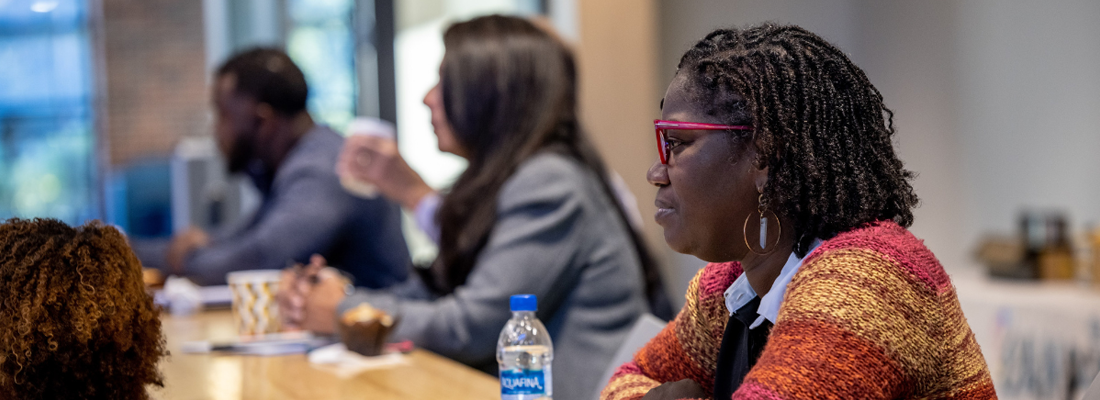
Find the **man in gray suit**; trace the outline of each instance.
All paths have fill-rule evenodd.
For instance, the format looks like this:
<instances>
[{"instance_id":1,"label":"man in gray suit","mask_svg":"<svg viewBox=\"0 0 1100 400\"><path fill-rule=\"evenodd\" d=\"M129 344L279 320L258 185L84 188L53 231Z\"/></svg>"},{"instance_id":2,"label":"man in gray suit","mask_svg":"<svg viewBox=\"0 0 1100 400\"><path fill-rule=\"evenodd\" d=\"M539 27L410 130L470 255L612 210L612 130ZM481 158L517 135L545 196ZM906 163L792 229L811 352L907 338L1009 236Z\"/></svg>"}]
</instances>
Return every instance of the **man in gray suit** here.
<instances>
[{"instance_id":1,"label":"man in gray suit","mask_svg":"<svg viewBox=\"0 0 1100 400\"><path fill-rule=\"evenodd\" d=\"M193 227L175 236L163 255L171 273L186 275L203 284L223 283L227 272L249 269L282 269L291 260L304 263L311 254L322 254L335 266L343 268L355 278L357 285L380 288L404 281L407 277L410 258L402 233L399 207L384 198L364 199L354 197L344 191L334 170L337 157L343 145L343 138L326 126L315 124L306 109L307 87L303 74L284 52L272 49L254 49L234 56L218 69L213 96L216 113L216 137L219 148L226 156L230 173L246 173L264 197L260 208L243 229L209 234Z\"/></svg>"}]
</instances>

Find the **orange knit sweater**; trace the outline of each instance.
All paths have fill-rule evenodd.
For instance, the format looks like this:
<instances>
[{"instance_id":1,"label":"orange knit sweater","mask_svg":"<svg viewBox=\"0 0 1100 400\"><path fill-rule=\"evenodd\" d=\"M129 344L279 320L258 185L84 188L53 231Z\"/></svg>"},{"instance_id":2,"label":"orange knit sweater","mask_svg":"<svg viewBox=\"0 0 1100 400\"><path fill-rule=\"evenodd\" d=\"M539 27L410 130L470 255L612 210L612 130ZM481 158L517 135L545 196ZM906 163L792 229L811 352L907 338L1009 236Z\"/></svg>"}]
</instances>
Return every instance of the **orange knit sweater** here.
<instances>
[{"instance_id":1,"label":"orange knit sweater","mask_svg":"<svg viewBox=\"0 0 1100 400\"><path fill-rule=\"evenodd\" d=\"M837 235L808 255L789 285L767 344L758 361L734 395L733 399L897 399L901 398L958 399L988 399L996 397L986 362L962 313L953 285L934 255L908 231L889 220ZM742 273L739 263L710 264L698 273L689 286L686 304L674 321L637 353L633 361L620 367L602 393L601 400L639 399L661 383L692 379L708 390L712 389L721 339L728 317L722 292Z\"/></svg>"}]
</instances>

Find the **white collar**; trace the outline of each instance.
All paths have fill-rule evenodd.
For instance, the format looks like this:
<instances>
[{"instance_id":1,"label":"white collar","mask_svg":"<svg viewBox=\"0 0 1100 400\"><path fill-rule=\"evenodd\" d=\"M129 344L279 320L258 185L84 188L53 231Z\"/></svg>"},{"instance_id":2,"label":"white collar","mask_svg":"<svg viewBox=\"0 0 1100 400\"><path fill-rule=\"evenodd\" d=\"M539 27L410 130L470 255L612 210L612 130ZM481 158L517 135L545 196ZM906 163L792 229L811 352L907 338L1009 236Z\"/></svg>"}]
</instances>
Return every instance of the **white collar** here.
<instances>
[{"instance_id":1,"label":"white collar","mask_svg":"<svg viewBox=\"0 0 1100 400\"><path fill-rule=\"evenodd\" d=\"M793 251L782 269L780 275L776 278L767 294L762 297L757 310L758 317L749 328L754 329L763 323L765 319L775 324L778 312L784 298L787 286L802 264L803 258L799 258ZM742 273L724 293L726 306L732 316L735 312L758 296L747 280L747 274ZM823 241L819 239L815 239L806 253L808 257Z\"/></svg>"}]
</instances>

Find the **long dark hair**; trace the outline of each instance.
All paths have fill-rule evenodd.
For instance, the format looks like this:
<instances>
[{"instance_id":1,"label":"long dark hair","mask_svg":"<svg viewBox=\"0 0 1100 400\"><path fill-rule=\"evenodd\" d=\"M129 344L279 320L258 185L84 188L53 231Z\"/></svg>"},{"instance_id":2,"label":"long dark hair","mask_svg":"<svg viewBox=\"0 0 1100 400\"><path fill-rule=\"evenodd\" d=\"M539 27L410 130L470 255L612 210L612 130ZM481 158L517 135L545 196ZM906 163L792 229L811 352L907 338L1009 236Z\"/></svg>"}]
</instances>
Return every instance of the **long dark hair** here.
<instances>
[{"instance_id":1,"label":"long dark hair","mask_svg":"<svg viewBox=\"0 0 1100 400\"><path fill-rule=\"evenodd\" d=\"M445 55L441 70L441 85L445 112L457 139L469 153L469 165L445 197L437 215L441 227L440 254L429 270L429 286L442 294L448 294L466 281L496 222L496 198L503 184L526 159L541 151L556 151L573 158L598 175L604 192L616 207L617 214L629 231L643 268L647 292L651 300L664 296L654 262L639 234L629 224L607 181L603 162L580 126L576 113L576 73L573 55L564 44L525 19L495 15L454 24L444 33Z\"/></svg>"},{"instance_id":2,"label":"long dark hair","mask_svg":"<svg viewBox=\"0 0 1100 400\"><path fill-rule=\"evenodd\" d=\"M726 115L728 124L752 124L761 159L757 161L769 168L764 195L770 209L781 210L793 221L797 242L794 252L804 256L814 238L829 239L841 233L878 220L892 220L907 228L913 221L912 209L919 203L910 181L915 175L905 168L893 149L893 112L884 105L882 95L871 83L864 72L839 49L818 36L798 26L764 24L743 29L720 29L713 31L684 54L678 66L678 74L688 74L694 87L707 101L714 115Z\"/></svg>"}]
</instances>

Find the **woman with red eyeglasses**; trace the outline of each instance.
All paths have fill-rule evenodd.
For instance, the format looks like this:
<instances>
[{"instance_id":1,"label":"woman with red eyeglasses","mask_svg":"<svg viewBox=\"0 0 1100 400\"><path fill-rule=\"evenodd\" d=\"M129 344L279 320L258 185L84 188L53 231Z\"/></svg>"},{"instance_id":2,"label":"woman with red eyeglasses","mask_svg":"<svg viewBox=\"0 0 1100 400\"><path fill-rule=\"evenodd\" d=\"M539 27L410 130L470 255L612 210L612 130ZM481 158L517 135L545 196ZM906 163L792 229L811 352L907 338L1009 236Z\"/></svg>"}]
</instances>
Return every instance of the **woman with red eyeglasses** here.
<instances>
[{"instance_id":1,"label":"woman with red eyeglasses","mask_svg":"<svg viewBox=\"0 0 1100 400\"><path fill-rule=\"evenodd\" d=\"M919 202L910 183L914 173L906 170L892 147L892 114L866 75L837 48L802 28L767 24L744 29L720 29L708 35L685 53L663 99L662 119L654 121L660 158L648 172L648 180L658 188L656 217L671 248L713 262L698 273L688 288L688 302L674 321L617 371L602 393L602 399L795 399L996 398L987 366L962 312L952 284L933 254L906 229L913 221L912 208Z\"/></svg>"}]
</instances>

